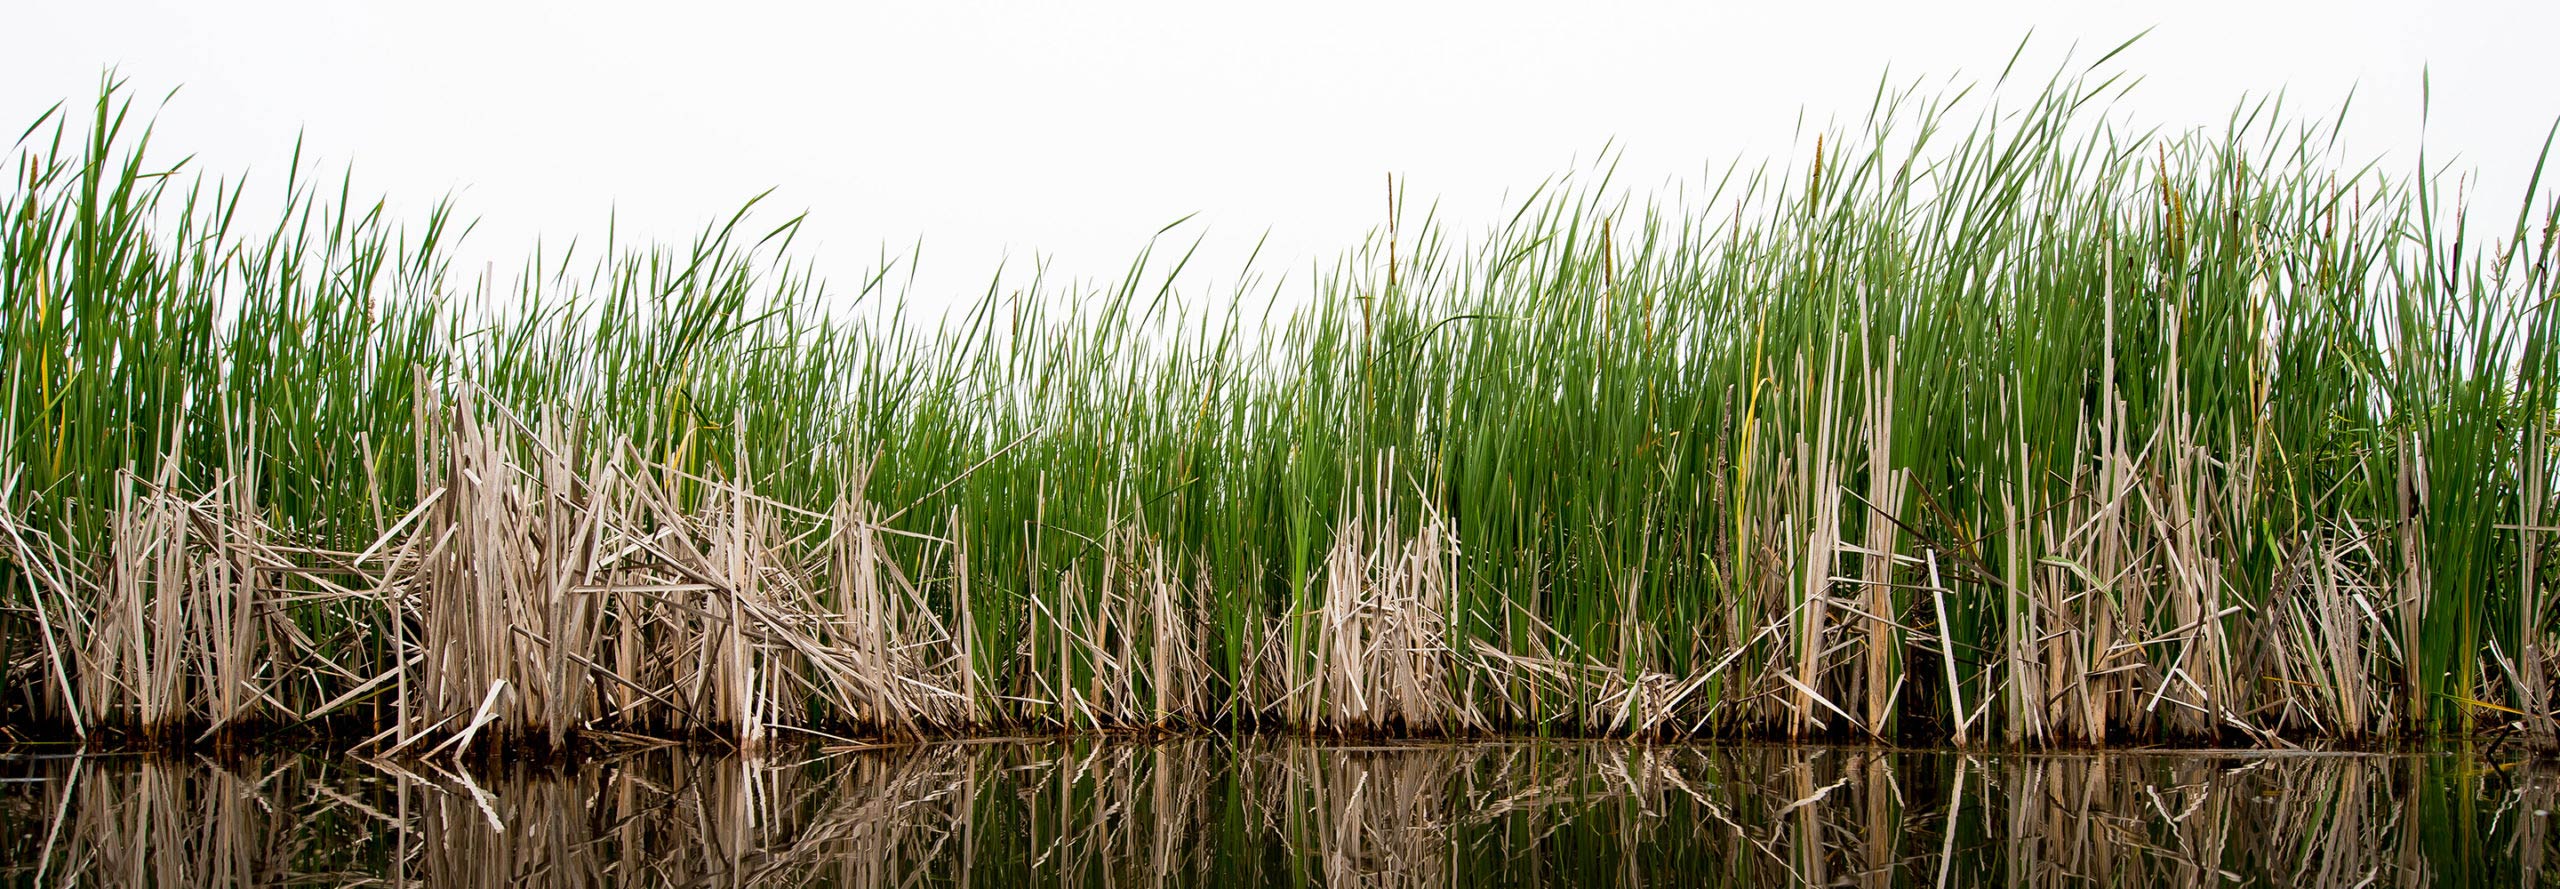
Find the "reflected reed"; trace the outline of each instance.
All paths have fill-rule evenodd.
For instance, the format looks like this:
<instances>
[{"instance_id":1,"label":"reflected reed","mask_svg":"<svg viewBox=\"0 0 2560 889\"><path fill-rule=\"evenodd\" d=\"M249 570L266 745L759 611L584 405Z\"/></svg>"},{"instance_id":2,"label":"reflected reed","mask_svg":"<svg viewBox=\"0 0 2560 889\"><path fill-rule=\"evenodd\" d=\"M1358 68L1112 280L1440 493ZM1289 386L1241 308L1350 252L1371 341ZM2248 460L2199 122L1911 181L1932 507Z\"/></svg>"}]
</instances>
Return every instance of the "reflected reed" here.
<instances>
[{"instance_id":1,"label":"reflected reed","mask_svg":"<svg viewBox=\"0 0 2560 889\"><path fill-rule=\"evenodd\" d=\"M575 769L477 768L272 754L230 760L140 756L0 759L0 881L13 885L826 885L1353 886L1740 885L2527 886L2551 880L2549 820L2560 772L2471 754L1987 754L1846 747L1650 746L1595 742L1345 746L1270 739L1006 741L827 750L749 760L657 748L597 759Z\"/></svg>"}]
</instances>

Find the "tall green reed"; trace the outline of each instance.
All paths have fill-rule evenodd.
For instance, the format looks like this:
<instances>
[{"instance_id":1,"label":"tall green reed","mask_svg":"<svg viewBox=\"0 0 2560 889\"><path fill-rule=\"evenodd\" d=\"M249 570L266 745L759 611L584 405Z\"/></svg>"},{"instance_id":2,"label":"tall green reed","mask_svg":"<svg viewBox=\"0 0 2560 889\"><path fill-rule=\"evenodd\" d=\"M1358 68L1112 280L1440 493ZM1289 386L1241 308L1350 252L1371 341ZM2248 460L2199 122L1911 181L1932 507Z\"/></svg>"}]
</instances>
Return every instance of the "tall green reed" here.
<instances>
[{"instance_id":1,"label":"tall green reed","mask_svg":"<svg viewBox=\"0 0 2560 889\"><path fill-rule=\"evenodd\" d=\"M433 495L440 411L471 389L488 421L567 430L518 447L622 454L688 509L714 509L734 484L796 515L867 502L930 611L956 629L977 727L1263 724L1346 731L1508 730L1911 737L2051 743L2461 732L2520 718L2547 739L2552 621L2538 561L2548 528L2555 214L2536 177L2513 224L2483 235L2441 171L2342 164L2335 120L2297 120L2275 99L2244 104L2218 132L2135 131L2110 110L2129 87L2101 61L2034 86L2000 82L1945 94L1882 87L1863 125L1819 132L1793 169L1735 167L1693 202L1628 196L1606 176L1554 180L1481 235L1402 214L1301 288L1189 292L1190 245L1160 240L1115 283L1085 289L1001 278L947 318L913 316L888 266L842 288L790 253L800 220L766 221L753 203L686 244L545 246L507 280L453 271L462 226L444 204L409 225L293 165L271 226L238 218L248 185L155 165L121 86L110 81L83 121L57 108L20 139L0 239L9 392L0 448L21 543L4 566L11 720L56 725L105 604L43 583L35 557L104 572L122 473L148 477L173 454L180 490L244 489L255 521L315 560L368 550ZM288 723L402 671L408 589L378 571L371 597L310 596L318 582L270 568L267 595L301 639L256 690ZM1389 675L1418 663L1453 666L1428 694L1441 719L1324 722ZM1445 596L1362 598L1368 588L1441 589L1381 542L1453 539ZM1374 646L1402 611L1425 611L1441 643ZM844 722L815 696L789 721ZM854 607L812 591L814 614ZM605 696L605 676L559 693Z\"/></svg>"}]
</instances>

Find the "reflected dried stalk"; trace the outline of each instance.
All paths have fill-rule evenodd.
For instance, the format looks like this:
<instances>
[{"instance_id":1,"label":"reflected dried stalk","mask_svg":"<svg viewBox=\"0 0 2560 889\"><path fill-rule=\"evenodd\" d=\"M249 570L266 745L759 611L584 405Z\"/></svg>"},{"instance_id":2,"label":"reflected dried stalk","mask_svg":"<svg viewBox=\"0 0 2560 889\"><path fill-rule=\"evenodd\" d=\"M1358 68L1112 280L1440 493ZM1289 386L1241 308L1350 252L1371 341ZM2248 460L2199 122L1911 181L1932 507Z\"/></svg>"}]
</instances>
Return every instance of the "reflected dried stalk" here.
<instances>
[{"instance_id":1,"label":"reflected dried stalk","mask_svg":"<svg viewBox=\"0 0 2560 889\"><path fill-rule=\"evenodd\" d=\"M419 885L1015 885L1030 881L1162 887L1276 883L1341 887L1473 885L2278 885L2326 887L2534 883L2552 852L2548 816L2560 793L2560 773L2464 758L2357 755L1989 755L1854 748L1713 748L1593 742L1340 746L1270 738L1196 739L1143 744L1088 740L925 745L810 758L699 757L675 747L629 753L568 771L289 757L10 759L0 804L0 879L86 885L340 885L371 880Z\"/></svg>"}]
</instances>

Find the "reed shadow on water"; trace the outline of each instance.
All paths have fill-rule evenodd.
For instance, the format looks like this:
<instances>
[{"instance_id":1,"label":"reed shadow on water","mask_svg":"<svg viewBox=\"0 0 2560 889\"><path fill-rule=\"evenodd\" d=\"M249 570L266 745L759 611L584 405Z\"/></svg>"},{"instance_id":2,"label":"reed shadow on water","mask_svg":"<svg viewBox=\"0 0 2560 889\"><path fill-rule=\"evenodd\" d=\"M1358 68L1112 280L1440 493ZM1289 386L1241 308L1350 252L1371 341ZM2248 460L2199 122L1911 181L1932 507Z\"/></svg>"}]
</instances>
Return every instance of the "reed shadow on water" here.
<instances>
[{"instance_id":1,"label":"reed shadow on water","mask_svg":"<svg viewBox=\"0 0 2560 889\"><path fill-rule=\"evenodd\" d=\"M1023 739L784 751L753 759L661 747L551 769L503 765L463 770L411 762L274 754L237 758L13 756L0 760L0 882L12 885L821 885L1366 886L1736 885L2529 886L2552 879L2549 823L2560 772L2468 752L2385 754L2235 752L1998 754L1868 747L1647 745L1608 741L1344 744L1256 736L1156 741Z\"/></svg>"}]
</instances>

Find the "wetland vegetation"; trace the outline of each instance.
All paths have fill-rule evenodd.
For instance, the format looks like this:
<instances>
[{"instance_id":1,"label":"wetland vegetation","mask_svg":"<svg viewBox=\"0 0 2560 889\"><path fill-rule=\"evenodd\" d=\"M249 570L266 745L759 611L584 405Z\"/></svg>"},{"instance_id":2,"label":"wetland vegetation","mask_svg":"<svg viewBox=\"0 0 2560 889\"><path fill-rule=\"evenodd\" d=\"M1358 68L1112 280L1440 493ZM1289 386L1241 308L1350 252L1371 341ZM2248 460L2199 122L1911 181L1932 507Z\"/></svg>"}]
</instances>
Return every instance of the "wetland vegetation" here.
<instances>
[{"instance_id":1,"label":"wetland vegetation","mask_svg":"<svg viewBox=\"0 0 2560 889\"><path fill-rule=\"evenodd\" d=\"M256 180L192 170L116 86L48 113L13 143L0 216L0 723L13 738L170 750L302 735L386 763L492 751L626 751L677 738L754 749L1016 733L1828 739L2045 749L2136 744L2323 746L2506 733L2551 743L2553 459L2556 220L2538 171L2526 195L2470 195L2431 158L2377 165L2340 155L2337 116L2252 98L2213 130L2155 131L2121 100L2135 78L2101 61L1954 88L1886 84L1861 120L1815 133L1777 165L1716 167L1700 193L1632 195L1602 174L1553 180L1488 231L1456 231L1390 193L1382 229L1331 266L1205 293L1186 286L1187 245L1167 239L1103 285L1001 277L948 317L910 311L895 268L833 282L791 251L800 223L750 206L687 243L549 245L506 274L455 267L464 225L448 206L408 219L301 164ZM1407 853L1395 844L1342 851L1364 827L1267 820L1252 776L1164 801L1164 757L1241 757L1256 769L1319 768L1249 742L1075 743L1035 754L967 749L828 765L876 774L850 799L803 800L795 765L698 767L678 754L394 804L386 779L293 760L180 773L143 761L88 770L80 818L149 818L289 797L241 818L292 819L316 808L374 839L309 867L382 870L384 823L431 832L479 818L559 824L542 840L608 857L661 851L563 807L599 792L638 808L671 793L770 812L727 830L853 830L818 844L1034 843L1159 850L1184 841L1082 820L1105 793L1200 809L1193 825L1295 838L1254 848L1313 868ZM2382 793L2399 766L2303 758L2194 773L2194 796L2141 800L2174 813L2265 780L2318 786L2137 833L2303 815L2363 857L2430 835ZM1576 821L1447 820L1464 781L1530 747L1434 748L1464 762L1409 775L1385 753L1292 792L1367 794L1377 811L1518 842L1585 842ZM2033 777L2077 761L1933 755L1890 806L1952 805L1962 786L2028 820L2052 809ZM1630 795L1581 819L1743 804L1677 790L1641 762L1575 766L1586 791ZM838 808L899 791L902 772L1018 785L1021 796L947 798L872 826L825 827ZM1806 869L1836 840L1829 806L1772 814L1738 867ZM1894 847L1894 866L2025 868L2066 852L1966 839L1956 852ZM1882 753L1802 752L1804 793L1891 759ZM2072 783L2074 793L2132 794L2148 760ZM116 802L129 782L167 783L179 811ZM1425 849L1465 869L1476 845ZM513 867L506 851L454 866Z\"/></svg>"}]
</instances>

